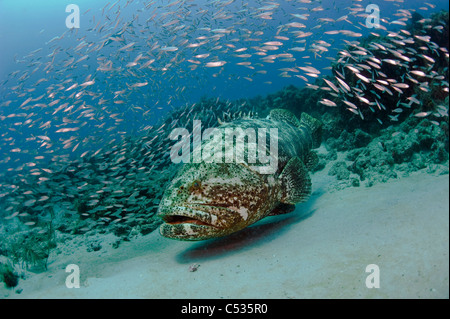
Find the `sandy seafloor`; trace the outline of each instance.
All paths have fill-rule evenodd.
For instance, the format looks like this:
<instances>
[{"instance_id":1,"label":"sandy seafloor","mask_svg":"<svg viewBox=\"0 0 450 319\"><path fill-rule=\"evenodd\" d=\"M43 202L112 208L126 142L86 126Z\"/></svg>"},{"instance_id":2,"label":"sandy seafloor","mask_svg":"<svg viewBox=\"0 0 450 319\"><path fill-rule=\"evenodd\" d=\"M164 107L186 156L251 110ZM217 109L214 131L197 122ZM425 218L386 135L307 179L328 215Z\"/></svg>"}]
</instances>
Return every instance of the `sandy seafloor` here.
<instances>
[{"instance_id":1,"label":"sandy seafloor","mask_svg":"<svg viewBox=\"0 0 450 319\"><path fill-rule=\"evenodd\" d=\"M183 242L162 238L157 231L145 236L139 236L128 242L123 242L116 250L111 245L117 238L113 235L100 235L96 238L79 238L60 244L49 260L48 271L39 273L26 272L15 289L0 288L0 298L449 298L449 175L429 175L423 171L368 188L364 186L329 192L327 187L332 178L324 170L312 175L313 193L308 202L297 205L295 212L285 215L267 218L236 234L225 238L200 242ZM81 287L69 289L65 284L66 276L65 267L69 264L78 264L80 271ZM380 271L380 288L366 288L367 264L377 264ZM101 242L102 250L87 252L86 242L94 240ZM188 267L193 264L199 264L197 271L191 272Z\"/></svg>"}]
</instances>

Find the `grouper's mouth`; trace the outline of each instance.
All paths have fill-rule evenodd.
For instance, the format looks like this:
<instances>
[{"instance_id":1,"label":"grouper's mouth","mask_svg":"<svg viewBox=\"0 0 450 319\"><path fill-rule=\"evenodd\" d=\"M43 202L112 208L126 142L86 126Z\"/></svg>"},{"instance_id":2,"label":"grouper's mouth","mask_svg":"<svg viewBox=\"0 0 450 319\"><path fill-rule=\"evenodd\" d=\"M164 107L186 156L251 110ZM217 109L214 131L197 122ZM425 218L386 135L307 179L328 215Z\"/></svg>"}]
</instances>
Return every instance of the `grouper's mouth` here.
<instances>
[{"instance_id":1,"label":"grouper's mouth","mask_svg":"<svg viewBox=\"0 0 450 319\"><path fill-rule=\"evenodd\" d=\"M200 240L218 237L228 234L234 222L232 218L226 218L237 213L227 205L216 205L195 203L197 204L188 204L185 206L174 206L170 205L160 207L160 211L157 215L164 221L160 228L160 232L162 236L169 238L181 240Z\"/></svg>"},{"instance_id":2,"label":"grouper's mouth","mask_svg":"<svg viewBox=\"0 0 450 319\"><path fill-rule=\"evenodd\" d=\"M163 221L167 224L171 225L184 224L192 224L204 226L208 226L215 227L215 226L201 220L193 218L188 216L176 215L167 215L163 217L162 216Z\"/></svg>"},{"instance_id":3,"label":"grouper's mouth","mask_svg":"<svg viewBox=\"0 0 450 319\"><path fill-rule=\"evenodd\" d=\"M211 227L218 228L223 228L217 224L217 216L210 211L221 209L219 210L228 209L222 205L216 205L196 204L193 205L185 206L176 206L166 207L159 213L159 217L167 224L172 225L187 224L191 224L201 226Z\"/></svg>"}]
</instances>

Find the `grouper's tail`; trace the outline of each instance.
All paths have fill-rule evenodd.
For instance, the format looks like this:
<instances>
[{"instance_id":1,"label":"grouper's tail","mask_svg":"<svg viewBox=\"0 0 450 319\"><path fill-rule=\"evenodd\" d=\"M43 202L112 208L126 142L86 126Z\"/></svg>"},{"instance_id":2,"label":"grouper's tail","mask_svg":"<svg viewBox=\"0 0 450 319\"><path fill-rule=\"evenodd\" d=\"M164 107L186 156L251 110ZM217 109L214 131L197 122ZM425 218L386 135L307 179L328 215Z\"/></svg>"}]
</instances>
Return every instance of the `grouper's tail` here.
<instances>
[{"instance_id":1,"label":"grouper's tail","mask_svg":"<svg viewBox=\"0 0 450 319\"><path fill-rule=\"evenodd\" d=\"M320 146L322 139L322 122L314 118L308 114L306 113L302 113L301 116L300 123L310 129L313 141L313 148L316 148Z\"/></svg>"}]
</instances>

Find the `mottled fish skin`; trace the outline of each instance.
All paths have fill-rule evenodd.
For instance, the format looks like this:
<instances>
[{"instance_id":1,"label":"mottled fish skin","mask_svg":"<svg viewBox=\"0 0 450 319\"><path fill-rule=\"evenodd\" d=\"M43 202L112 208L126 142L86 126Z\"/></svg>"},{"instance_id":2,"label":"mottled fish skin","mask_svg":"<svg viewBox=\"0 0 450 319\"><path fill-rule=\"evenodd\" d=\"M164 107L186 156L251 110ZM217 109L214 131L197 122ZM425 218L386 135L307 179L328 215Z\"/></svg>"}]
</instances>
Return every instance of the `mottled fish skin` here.
<instances>
[{"instance_id":1,"label":"mottled fish skin","mask_svg":"<svg viewBox=\"0 0 450 319\"><path fill-rule=\"evenodd\" d=\"M275 174L261 174L247 163L188 163L183 165L163 195L159 208L158 215L164 222L160 227L160 232L163 237L181 240L204 240L228 235L244 228L269 215L279 214L287 211L277 208L281 204L293 205L307 199L311 191L311 183L306 167L311 168L317 157L310 149L320 146L321 134L321 122L304 113L300 121L288 110L272 110L268 119L242 119L223 124L220 128L230 127L251 128L278 128L278 165ZM202 148L209 142L203 140Z\"/></svg>"}]
</instances>

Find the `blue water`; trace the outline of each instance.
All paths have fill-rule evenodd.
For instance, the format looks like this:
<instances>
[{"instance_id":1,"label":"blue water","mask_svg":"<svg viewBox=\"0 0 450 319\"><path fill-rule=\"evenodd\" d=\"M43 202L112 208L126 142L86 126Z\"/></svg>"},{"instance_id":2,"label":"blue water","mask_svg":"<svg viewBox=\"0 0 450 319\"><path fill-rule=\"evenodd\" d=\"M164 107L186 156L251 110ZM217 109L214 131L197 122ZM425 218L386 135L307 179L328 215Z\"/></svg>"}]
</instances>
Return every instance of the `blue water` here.
<instances>
[{"instance_id":1,"label":"blue water","mask_svg":"<svg viewBox=\"0 0 450 319\"><path fill-rule=\"evenodd\" d=\"M65 20L68 14L64 8L74 1L58 0L28 1L2 0L0 4L0 43L2 50L0 56L0 79L7 79L9 74L14 71L27 68L28 66L14 63L14 57L19 60L35 49L42 48L41 56L52 52L45 43L54 37L66 32ZM233 65L231 56L223 57L229 62L220 77L212 78L211 76L216 70L208 70L174 82L166 85L181 86L193 84L191 80L197 76L202 77L199 85L195 86L186 95L187 102L194 102L202 95L216 96L226 99L246 98L277 91L290 84L303 86L305 82L298 78L280 78L278 68L290 67L290 63L277 63L265 66L266 75L258 74L252 78L253 83L241 78L253 75L246 68ZM307 24L305 31L317 25L317 18L329 18L336 19L348 13L347 8L351 6L352 1L323 0L313 5L297 4L293 1L280 1L273 20L253 19L249 17L242 27L252 31L260 30L262 23L267 23L268 32L260 37L272 42L277 26L290 21L296 21ZM304 56L313 56L308 60L318 69L329 65L329 61L325 57L334 57L342 45L342 38L322 34L328 30L338 30L342 27L365 34L372 30L365 30L357 25L364 22L363 18L350 17L353 27L345 22L326 25L306 40L310 43L314 40L334 41L330 51L321 58L316 58L309 52L300 52L294 56L298 59L296 64L300 65ZM428 1L436 7L431 8L419 0L409 0L402 3L379 1L367 1L355 2L363 7L374 2L380 6L381 18L396 20L395 14L398 9L413 9L425 16L443 9L448 10L449 4L446 0ZM113 3L115 1L101 0L95 1L79 0L75 2L80 7L81 17L81 26L77 33L77 37L90 36L95 40L95 33L86 30L94 25L93 16L99 21L102 9L108 2ZM135 1L126 8L120 10L120 15L124 21L136 15L152 12L156 4L166 5L176 1L158 1L148 10L137 12L149 1ZM220 27L232 26L235 19L222 21L210 19L212 11L203 16L209 25ZM192 1L187 3L196 5L192 10L202 7L213 8L210 1ZM315 12L298 10L298 7L316 7L320 5L326 10ZM293 18L289 13L310 13L307 21ZM76 45L75 38L61 43L62 51ZM263 6L267 2L259 1L247 1L249 9ZM241 1L236 1L226 8L231 12L242 8ZM173 96L168 89L167 94L161 98L161 104L166 105L169 97ZM169 12L173 7L157 9L157 13ZM135 31L144 30L148 33L149 30L136 26ZM124 6L127 1L120 1L116 8L120 5ZM174 69L172 75L176 77L178 70ZM150 30L156 34L162 30ZM268 81L273 82L269 85L263 83ZM429 10L419 10L424 6ZM188 18L186 24L192 22ZM76 70L71 70L75 76ZM165 78L172 78L168 74ZM194 38L194 34L188 36Z\"/></svg>"}]
</instances>

